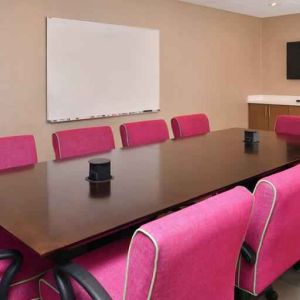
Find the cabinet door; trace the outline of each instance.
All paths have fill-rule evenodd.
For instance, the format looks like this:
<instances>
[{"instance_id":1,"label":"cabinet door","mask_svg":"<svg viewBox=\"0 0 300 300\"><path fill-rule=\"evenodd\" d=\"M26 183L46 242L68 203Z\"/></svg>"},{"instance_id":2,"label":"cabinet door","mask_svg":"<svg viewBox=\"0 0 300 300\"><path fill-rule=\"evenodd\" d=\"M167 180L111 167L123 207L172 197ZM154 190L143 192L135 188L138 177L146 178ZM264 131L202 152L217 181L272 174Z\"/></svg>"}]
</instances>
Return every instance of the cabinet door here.
<instances>
[{"instance_id":1,"label":"cabinet door","mask_svg":"<svg viewBox=\"0 0 300 300\"><path fill-rule=\"evenodd\" d=\"M251 129L255 129L268 130L269 126L268 107L268 105L260 104L249 104L249 128Z\"/></svg>"},{"instance_id":2,"label":"cabinet door","mask_svg":"<svg viewBox=\"0 0 300 300\"><path fill-rule=\"evenodd\" d=\"M288 115L289 113L289 106L281 105L270 105L269 108L269 113L268 111L269 117L269 130L274 130L276 120L279 115Z\"/></svg>"},{"instance_id":3,"label":"cabinet door","mask_svg":"<svg viewBox=\"0 0 300 300\"><path fill-rule=\"evenodd\" d=\"M300 106L289 106L289 114L292 115L300 115Z\"/></svg>"}]
</instances>

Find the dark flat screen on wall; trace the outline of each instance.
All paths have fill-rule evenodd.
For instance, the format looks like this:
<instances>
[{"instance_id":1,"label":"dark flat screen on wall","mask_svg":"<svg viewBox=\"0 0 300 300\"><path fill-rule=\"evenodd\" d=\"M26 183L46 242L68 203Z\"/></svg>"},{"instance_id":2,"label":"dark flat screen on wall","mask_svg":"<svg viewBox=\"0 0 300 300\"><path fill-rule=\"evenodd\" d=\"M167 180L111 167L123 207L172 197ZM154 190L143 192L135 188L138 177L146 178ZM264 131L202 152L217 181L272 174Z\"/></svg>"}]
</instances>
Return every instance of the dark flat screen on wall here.
<instances>
[{"instance_id":1,"label":"dark flat screen on wall","mask_svg":"<svg viewBox=\"0 0 300 300\"><path fill-rule=\"evenodd\" d=\"M300 79L300 42L290 42L288 43L287 44L287 79Z\"/></svg>"}]
</instances>

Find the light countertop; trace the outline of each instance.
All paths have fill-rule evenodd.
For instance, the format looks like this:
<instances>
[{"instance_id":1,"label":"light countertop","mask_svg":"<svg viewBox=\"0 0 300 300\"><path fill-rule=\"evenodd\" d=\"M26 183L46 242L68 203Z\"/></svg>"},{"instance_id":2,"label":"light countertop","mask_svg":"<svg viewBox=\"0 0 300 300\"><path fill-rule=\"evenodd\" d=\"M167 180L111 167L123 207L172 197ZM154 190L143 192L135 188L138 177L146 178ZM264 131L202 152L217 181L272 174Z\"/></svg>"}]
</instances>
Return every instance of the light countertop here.
<instances>
[{"instance_id":1,"label":"light countertop","mask_svg":"<svg viewBox=\"0 0 300 300\"><path fill-rule=\"evenodd\" d=\"M249 95L248 98L247 103L258 104L264 104L279 105L300 106L300 96L296 96L278 95ZM299 103L296 102L296 100L299 100Z\"/></svg>"}]
</instances>

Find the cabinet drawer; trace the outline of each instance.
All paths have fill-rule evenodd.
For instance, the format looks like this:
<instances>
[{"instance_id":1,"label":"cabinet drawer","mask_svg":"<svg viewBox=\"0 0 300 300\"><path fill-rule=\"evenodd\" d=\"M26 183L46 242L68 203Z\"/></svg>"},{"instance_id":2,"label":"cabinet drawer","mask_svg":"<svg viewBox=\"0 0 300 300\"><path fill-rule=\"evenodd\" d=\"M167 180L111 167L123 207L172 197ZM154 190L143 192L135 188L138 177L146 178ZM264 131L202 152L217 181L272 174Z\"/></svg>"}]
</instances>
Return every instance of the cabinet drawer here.
<instances>
[{"instance_id":1,"label":"cabinet drawer","mask_svg":"<svg viewBox=\"0 0 300 300\"><path fill-rule=\"evenodd\" d=\"M288 115L289 113L289 106L281 105L269 105L269 130L274 130L276 120L279 115Z\"/></svg>"},{"instance_id":2,"label":"cabinet drawer","mask_svg":"<svg viewBox=\"0 0 300 300\"><path fill-rule=\"evenodd\" d=\"M300 115L300 106L289 106L289 114L292 115Z\"/></svg>"},{"instance_id":3,"label":"cabinet drawer","mask_svg":"<svg viewBox=\"0 0 300 300\"><path fill-rule=\"evenodd\" d=\"M249 107L249 128L254 129L268 130L269 126L269 121L268 112L269 114L268 107L270 106L263 104L249 104L248 109Z\"/></svg>"}]
</instances>

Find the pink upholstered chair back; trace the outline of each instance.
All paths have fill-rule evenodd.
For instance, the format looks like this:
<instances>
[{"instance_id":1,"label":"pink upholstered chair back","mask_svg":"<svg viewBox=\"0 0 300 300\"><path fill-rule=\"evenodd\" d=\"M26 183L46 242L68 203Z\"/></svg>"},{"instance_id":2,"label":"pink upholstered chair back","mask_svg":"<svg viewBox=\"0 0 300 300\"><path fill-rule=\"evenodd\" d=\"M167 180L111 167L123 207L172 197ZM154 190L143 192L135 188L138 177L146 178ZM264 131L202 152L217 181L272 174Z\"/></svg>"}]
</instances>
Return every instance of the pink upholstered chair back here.
<instances>
[{"instance_id":1,"label":"pink upholstered chair back","mask_svg":"<svg viewBox=\"0 0 300 300\"><path fill-rule=\"evenodd\" d=\"M207 134L210 130L208 117L204 114L193 114L191 115L187 115L179 116L172 118L171 123L174 136L175 139L194 136L202 135Z\"/></svg>"},{"instance_id":2,"label":"pink upholstered chair back","mask_svg":"<svg viewBox=\"0 0 300 300\"><path fill-rule=\"evenodd\" d=\"M289 135L293 135L300 136L300 116L288 115L280 115L282 116L278 116L276 122L275 126L275 130L277 134Z\"/></svg>"},{"instance_id":3,"label":"pink upholstered chair back","mask_svg":"<svg viewBox=\"0 0 300 300\"><path fill-rule=\"evenodd\" d=\"M101 126L99 127L95 127L75 129L56 132L52 136L53 147L56 155L56 159L61 159L72 158L87 155L106 152L110 151L115 148L114 137L111 128L108 126Z\"/></svg>"},{"instance_id":4,"label":"pink upholstered chair back","mask_svg":"<svg viewBox=\"0 0 300 300\"><path fill-rule=\"evenodd\" d=\"M239 254L246 232L252 207L252 195L244 188L238 187L234 189L144 225L138 229L132 239L128 254L126 278L124 293L126 300L147 299L173 300L192 299L219 299L234 300L235 272Z\"/></svg>"},{"instance_id":5,"label":"pink upholstered chair back","mask_svg":"<svg viewBox=\"0 0 300 300\"><path fill-rule=\"evenodd\" d=\"M254 210L246 237L246 242L254 249L257 254L256 265L248 265L242 258L240 261L237 286L255 295L259 294L288 269L300 259L300 238L299 240L300 224L300 165L265 178L257 184L254 194L255 198L254 205Z\"/></svg>"},{"instance_id":6,"label":"pink upholstered chair back","mask_svg":"<svg viewBox=\"0 0 300 300\"><path fill-rule=\"evenodd\" d=\"M148 120L146 121L135 122L122 124L120 127L120 131L123 147L131 147L144 145L163 142L169 139L169 134L166 122L163 120Z\"/></svg>"},{"instance_id":7,"label":"pink upholstered chair back","mask_svg":"<svg viewBox=\"0 0 300 300\"><path fill-rule=\"evenodd\" d=\"M19 136L0 137L0 170L23 166L30 165L37 163L37 155L34 137L31 135L23 135Z\"/></svg>"}]
</instances>

